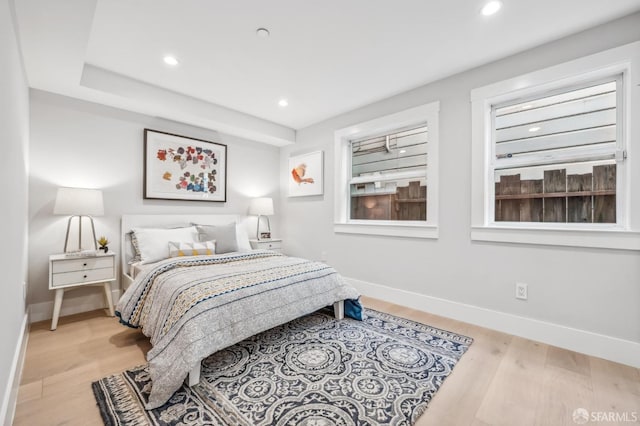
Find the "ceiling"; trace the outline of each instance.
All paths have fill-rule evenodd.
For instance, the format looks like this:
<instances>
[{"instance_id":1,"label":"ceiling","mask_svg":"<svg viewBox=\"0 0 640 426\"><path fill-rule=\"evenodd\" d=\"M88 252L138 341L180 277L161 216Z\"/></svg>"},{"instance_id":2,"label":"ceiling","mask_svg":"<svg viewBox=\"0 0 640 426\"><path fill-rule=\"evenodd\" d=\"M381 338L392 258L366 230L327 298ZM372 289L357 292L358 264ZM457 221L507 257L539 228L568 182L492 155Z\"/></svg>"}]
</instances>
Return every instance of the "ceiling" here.
<instances>
[{"instance_id":1,"label":"ceiling","mask_svg":"<svg viewBox=\"0 0 640 426\"><path fill-rule=\"evenodd\" d=\"M481 15L482 0L317 0L64 0L15 0L17 23L30 87L228 132L278 145L295 141L295 130L436 80L640 10L640 0L617 0L604 3L600 0L503 0L503 9L490 18ZM164 64L162 58L169 53L181 62L175 68ZM263 27L270 31L270 38L257 37L256 29ZM285 109L277 104L282 97L290 103Z\"/></svg>"}]
</instances>

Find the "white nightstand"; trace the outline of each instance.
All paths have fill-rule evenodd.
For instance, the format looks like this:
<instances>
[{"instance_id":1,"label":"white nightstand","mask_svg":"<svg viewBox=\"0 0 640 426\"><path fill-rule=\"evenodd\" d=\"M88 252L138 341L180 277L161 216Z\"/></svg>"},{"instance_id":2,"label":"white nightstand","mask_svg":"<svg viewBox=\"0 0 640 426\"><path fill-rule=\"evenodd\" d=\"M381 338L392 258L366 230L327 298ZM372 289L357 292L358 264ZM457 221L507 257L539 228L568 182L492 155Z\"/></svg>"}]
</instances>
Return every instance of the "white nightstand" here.
<instances>
[{"instance_id":1,"label":"white nightstand","mask_svg":"<svg viewBox=\"0 0 640 426\"><path fill-rule=\"evenodd\" d=\"M94 256L80 255L58 254L49 256L49 290L56 290L51 330L56 330L64 293L64 292L81 286L99 285L103 287L105 299L111 316L115 316L112 299L110 282L116 280L115 256L114 252L100 253Z\"/></svg>"},{"instance_id":2,"label":"white nightstand","mask_svg":"<svg viewBox=\"0 0 640 426\"><path fill-rule=\"evenodd\" d=\"M260 240L254 239L250 241L252 249L263 249L276 251L281 253L282 248L281 243L282 245L282 239L266 239Z\"/></svg>"}]
</instances>

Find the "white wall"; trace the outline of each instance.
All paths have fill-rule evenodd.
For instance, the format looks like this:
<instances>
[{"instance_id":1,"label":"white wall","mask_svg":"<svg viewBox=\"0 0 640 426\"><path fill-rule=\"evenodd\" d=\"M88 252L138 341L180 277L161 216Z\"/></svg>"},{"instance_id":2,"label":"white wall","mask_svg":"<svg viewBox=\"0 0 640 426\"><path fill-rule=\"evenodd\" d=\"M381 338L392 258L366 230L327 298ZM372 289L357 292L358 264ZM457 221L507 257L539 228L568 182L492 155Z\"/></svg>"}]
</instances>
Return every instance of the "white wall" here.
<instances>
[{"instance_id":1,"label":"white wall","mask_svg":"<svg viewBox=\"0 0 640 426\"><path fill-rule=\"evenodd\" d=\"M31 128L29 190L29 237L31 242L29 252L29 304L40 309L39 316L51 317L50 308L54 293L48 290L48 255L63 251L67 217L52 215L57 187L62 186L101 188L104 195L105 215L95 218L97 236L104 235L111 241L110 248L116 251L120 248L120 219L123 214L235 214L246 215L250 198L261 196L273 196L277 207L278 200L278 183L279 152L277 147L238 138L195 127L64 97L41 91L31 90ZM228 160L227 203L184 201L144 200L142 195L143 177L143 128L148 128L226 144ZM100 302L100 291L96 288L87 288L65 293L62 312L78 311L95 299ZM271 221L274 234L278 233L278 211Z\"/></svg>"},{"instance_id":2,"label":"white wall","mask_svg":"<svg viewBox=\"0 0 640 426\"><path fill-rule=\"evenodd\" d=\"M280 167L286 171L288 156L322 149L325 153L325 191L324 196L286 199L286 173L281 176L281 190L285 249L292 254L318 259L326 252L327 261L347 277L475 307L537 320L640 343L640 256L639 252L474 242L470 241L471 185L471 124L470 91L474 88L553 65L640 39L640 13L422 87L364 107L299 131L296 146L281 148ZM352 125L433 101L440 101L440 239L426 240L340 234L333 233L334 191L334 131ZM514 299L515 282L529 283L529 300L525 302ZM634 151L640 150L640 142L635 135Z\"/></svg>"},{"instance_id":3,"label":"white wall","mask_svg":"<svg viewBox=\"0 0 640 426\"><path fill-rule=\"evenodd\" d=\"M2 294L0 298L0 375L0 423L9 422L13 408L9 400L16 396L12 394L12 380L15 369L17 347L20 345L25 311L23 295L23 283L26 279L27 252L28 154L29 126L29 105L28 90L12 19L12 12L9 1L2 0L0 4L0 143L1 150L0 161L0 197L2 205L0 209L0 233L3 239L0 263Z\"/></svg>"}]
</instances>

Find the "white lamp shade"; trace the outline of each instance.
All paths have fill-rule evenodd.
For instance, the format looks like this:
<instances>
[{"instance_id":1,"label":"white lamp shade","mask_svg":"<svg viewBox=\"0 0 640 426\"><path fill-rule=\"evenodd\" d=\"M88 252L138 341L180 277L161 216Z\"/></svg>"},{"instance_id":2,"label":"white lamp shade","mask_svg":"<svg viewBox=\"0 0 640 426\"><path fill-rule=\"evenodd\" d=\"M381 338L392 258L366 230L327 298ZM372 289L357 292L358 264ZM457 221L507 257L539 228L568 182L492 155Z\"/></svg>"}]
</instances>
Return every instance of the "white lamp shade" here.
<instances>
[{"instance_id":1,"label":"white lamp shade","mask_svg":"<svg viewBox=\"0 0 640 426\"><path fill-rule=\"evenodd\" d=\"M103 197L102 191L97 189L90 189L62 187L58 189L53 213L57 215L100 216L104 214Z\"/></svg>"},{"instance_id":2,"label":"white lamp shade","mask_svg":"<svg viewBox=\"0 0 640 426\"><path fill-rule=\"evenodd\" d=\"M274 213L273 201L272 198L266 197L258 198L252 199L250 204L249 211L249 215L263 215L261 216L273 215Z\"/></svg>"}]
</instances>

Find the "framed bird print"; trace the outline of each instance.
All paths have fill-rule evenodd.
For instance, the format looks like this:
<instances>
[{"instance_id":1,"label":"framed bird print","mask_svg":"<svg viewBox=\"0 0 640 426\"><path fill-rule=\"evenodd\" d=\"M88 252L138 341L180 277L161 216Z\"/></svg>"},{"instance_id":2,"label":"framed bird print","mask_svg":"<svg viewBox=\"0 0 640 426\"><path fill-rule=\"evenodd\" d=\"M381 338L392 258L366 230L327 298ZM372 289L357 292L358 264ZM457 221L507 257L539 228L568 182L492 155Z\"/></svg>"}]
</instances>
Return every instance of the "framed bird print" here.
<instances>
[{"instance_id":1,"label":"framed bird print","mask_svg":"<svg viewBox=\"0 0 640 426\"><path fill-rule=\"evenodd\" d=\"M289 197L311 196L323 194L323 151L316 151L310 153L289 157L288 177L289 185Z\"/></svg>"}]
</instances>

